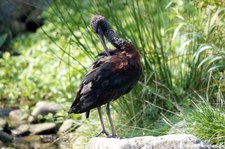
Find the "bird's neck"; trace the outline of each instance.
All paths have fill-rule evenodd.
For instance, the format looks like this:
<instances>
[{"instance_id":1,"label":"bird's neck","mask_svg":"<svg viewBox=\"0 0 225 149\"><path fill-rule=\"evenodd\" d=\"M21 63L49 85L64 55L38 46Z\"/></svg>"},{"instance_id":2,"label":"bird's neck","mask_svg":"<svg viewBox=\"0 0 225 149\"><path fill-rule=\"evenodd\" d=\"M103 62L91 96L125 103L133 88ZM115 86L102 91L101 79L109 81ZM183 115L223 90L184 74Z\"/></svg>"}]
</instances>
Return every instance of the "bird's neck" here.
<instances>
[{"instance_id":1,"label":"bird's neck","mask_svg":"<svg viewBox=\"0 0 225 149\"><path fill-rule=\"evenodd\" d=\"M102 28L104 35L111 44L117 48L115 49L119 49L118 50L126 52L130 57L131 58L138 59L136 60L140 61L140 57L138 52L132 43L127 42L127 41L120 37L114 32L109 24L105 24Z\"/></svg>"},{"instance_id":2,"label":"bird's neck","mask_svg":"<svg viewBox=\"0 0 225 149\"><path fill-rule=\"evenodd\" d=\"M124 50L126 41L117 35L115 33L112 29L110 29L106 31L105 30L104 34L108 41L118 49L123 50Z\"/></svg>"}]
</instances>

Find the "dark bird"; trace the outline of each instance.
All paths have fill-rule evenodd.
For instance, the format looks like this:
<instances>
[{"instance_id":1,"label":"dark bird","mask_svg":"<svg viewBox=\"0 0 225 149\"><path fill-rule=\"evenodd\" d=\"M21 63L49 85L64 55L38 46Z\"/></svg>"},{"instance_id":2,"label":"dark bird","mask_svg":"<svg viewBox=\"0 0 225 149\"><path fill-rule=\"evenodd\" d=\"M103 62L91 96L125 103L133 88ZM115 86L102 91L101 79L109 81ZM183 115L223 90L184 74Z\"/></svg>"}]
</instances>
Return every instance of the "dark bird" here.
<instances>
[{"instance_id":1,"label":"dark bird","mask_svg":"<svg viewBox=\"0 0 225 149\"><path fill-rule=\"evenodd\" d=\"M95 33L97 33L104 48L105 52L99 54L98 59L94 62L92 66L83 79L79 90L75 99L68 113L81 113L86 112L86 117L88 118L90 110L96 108L98 109L102 130L99 134L103 134L108 137L117 137L117 136L112 120L110 112L110 102L116 100L122 95L126 94L131 91L131 90L139 80L141 74L140 57L138 52L132 43L125 40L120 37L114 32L109 24L104 17L100 16L95 16L91 18L90 24ZM103 123L101 106L107 103L106 109L112 131L111 136L107 133ZM111 51L106 47L104 37L116 48Z\"/></svg>"}]
</instances>

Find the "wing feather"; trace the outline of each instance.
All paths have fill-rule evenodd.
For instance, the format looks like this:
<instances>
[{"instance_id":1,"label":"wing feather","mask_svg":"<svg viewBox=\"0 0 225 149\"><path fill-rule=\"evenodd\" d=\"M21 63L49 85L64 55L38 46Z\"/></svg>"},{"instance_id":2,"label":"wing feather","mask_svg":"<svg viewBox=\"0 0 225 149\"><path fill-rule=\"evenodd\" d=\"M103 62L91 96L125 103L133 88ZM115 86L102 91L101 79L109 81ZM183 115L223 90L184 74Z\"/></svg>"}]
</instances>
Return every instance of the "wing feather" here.
<instances>
[{"instance_id":1,"label":"wing feather","mask_svg":"<svg viewBox=\"0 0 225 149\"><path fill-rule=\"evenodd\" d=\"M102 56L96 61L94 63L90 70L88 72L83 79L82 82L80 89L77 94L77 96L71 107L71 108L68 113L79 113L86 112L92 109L100 106L112 100L114 100L127 93L131 90L138 80L139 76L139 73L137 76L132 68L129 68L129 60L125 59L122 59L116 55L112 55L114 56Z\"/></svg>"}]
</instances>

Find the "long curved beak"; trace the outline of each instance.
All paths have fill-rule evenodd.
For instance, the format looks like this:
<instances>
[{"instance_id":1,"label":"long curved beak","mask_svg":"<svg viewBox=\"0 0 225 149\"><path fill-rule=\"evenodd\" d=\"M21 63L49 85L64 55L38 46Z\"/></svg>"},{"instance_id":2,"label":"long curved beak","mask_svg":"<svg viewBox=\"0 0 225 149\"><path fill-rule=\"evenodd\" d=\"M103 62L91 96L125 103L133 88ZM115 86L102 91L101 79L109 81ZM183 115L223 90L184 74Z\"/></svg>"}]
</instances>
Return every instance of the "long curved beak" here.
<instances>
[{"instance_id":1,"label":"long curved beak","mask_svg":"<svg viewBox=\"0 0 225 149\"><path fill-rule=\"evenodd\" d=\"M98 35L101 43L104 49L106 54L109 56L110 56L110 54L105 42L105 39L103 33L101 29L98 30Z\"/></svg>"}]
</instances>

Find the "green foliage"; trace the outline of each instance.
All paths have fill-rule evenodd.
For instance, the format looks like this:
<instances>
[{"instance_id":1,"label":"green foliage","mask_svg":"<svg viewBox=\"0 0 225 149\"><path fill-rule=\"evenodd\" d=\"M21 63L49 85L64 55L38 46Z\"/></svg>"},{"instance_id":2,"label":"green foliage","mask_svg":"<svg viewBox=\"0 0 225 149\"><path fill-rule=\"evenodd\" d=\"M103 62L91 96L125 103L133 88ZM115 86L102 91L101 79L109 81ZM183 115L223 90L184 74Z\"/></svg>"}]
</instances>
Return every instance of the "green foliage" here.
<instances>
[{"instance_id":1,"label":"green foliage","mask_svg":"<svg viewBox=\"0 0 225 149\"><path fill-rule=\"evenodd\" d=\"M191 0L191 2L198 6L198 7L203 8L210 6L214 6L219 7L224 6L224 4L225 4L223 0L205 0L199 1Z\"/></svg>"},{"instance_id":2,"label":"green foliage","mask_svg":"<svg viewBox=\"0 0 225 149\"><path fill-rule=\"evenodd\" d=\"M52 44L50 39L44 35L42 30L40 30L35 34L26 36L26 38L21 37L14 41L14 48L20 51L21 55L17 56L12 56L7 52L3 54L3 58L0 61L1 66L0 81L0 95L2 99L7 99L11 103L17 102L22 104L29 101L31 102L31 104L39 100L52 100L60 102L64 102L69 98L73 99L76 88L79 84L81 75L83 73L82 66L78 66L74 69L70 68L67 63L63 62L66 58L66 62L70 58L58 49L54 42ZM58 44L64 43L66 39L60 37ZM50 30L53 26L47 25L43 29ZM76 51L75 51L80 60L84 58ZM52 49L54 49L54 53L52 55ZM70 65L75 62L71 61ZM73 75L78 72L80 74ZM39 40L35 40L39 38Z\"/></svg>"},{"instance_id":3,"label":"green foliage","mask_svg":"<svg viewBox=\"0 0 225 149\"><path fill-rule=\"evenodd\" d=\"M202 139L207 140L209 140L211 144L224 145L225 131L225 123L224 125L225 118L224 111L222 107L218 108L215 108L210 105L210 103L209 103L204 100L199 104L197 104L196 103L195 108L190 114L185 116L189 129L189 133L191 133Z\"/></svg>"},{"instance_id":4,"label":"green foliage","mask_svg":"<svg viewBox=\"0 0 225 149\"><path fill-rule=\"evenodd\" d=\"M56 114L50 113L46 114L48 115L43 115L39 114L37 117L37 121L40 122L53 122L57 124L58 126L62 125L62 124L68 117L67 111L63 110L60 110L62 111L58 111ZM78 120L82 117L80 115L75 115L77 116L73 118L77 120Z\"/></svg>"},{"instance_id":5,"label":"green foliage","mask_svg":"<svg viewBox=\"0 0 225 149\"><path fill-rule=\"evenodd\" d=\"M6 33L0 36L0 49L6 41L8 35Z\"/></svg>"}]
</instances>

